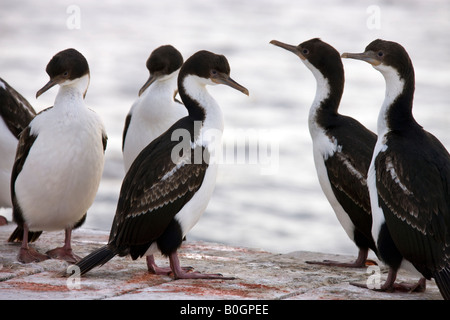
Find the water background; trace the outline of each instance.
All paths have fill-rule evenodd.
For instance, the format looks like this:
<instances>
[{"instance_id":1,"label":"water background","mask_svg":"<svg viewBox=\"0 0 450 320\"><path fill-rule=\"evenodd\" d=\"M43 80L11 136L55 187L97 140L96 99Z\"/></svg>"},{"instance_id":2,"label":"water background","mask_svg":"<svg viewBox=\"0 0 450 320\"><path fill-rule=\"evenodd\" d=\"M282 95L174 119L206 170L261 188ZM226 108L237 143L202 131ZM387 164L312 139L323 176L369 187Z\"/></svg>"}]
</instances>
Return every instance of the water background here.
<instances>
[{"instance_id":1,"label":"water background","mask_svg":"<svg viewBox=\"0 0 450 320\"><path fill-rule=\"evenodd\" d=\"M315 94L314 75L292 54L268 43L274 39L295 45L317 36L334 46L340 52L362 52L368 43L377 38L400 42L408 51L415 67L416 85L414 114L418 122L450 148L450 2L446 0L375 1L211 0L120 1L54 0L36 1L2 0L0 5L0 76L25 96L38 111L52 105L57 89L53 88L36 100L35 93L49 80L44 68L57 51L72 47L83 53L90 64L91 81L86 100L90 107L100 114L104 121L109 137L104 174L97 197L89 212L85 227L106 230L110 229L123 176L121 137L125 117L139 90L149 76L144 63L153 49L164 44L171 44L178 48L186 59L198 50L204 49L226 55L231 66L231 77L249 89L250 97L224 86L209 87L210 91L222 108L225 118L224 142L229 146L240 146L248 137L257 137L258 143L274 146L277 153L268 159L273 162L229 161L221 165L214 195L204 215L188 235L188 239L197 239L258 248L280 253L301 250L356 254L356 249L339 224L318 183L313 162L311 141L307 125L308 111ZM379 72L361 61L345 60L346 84L340 112L354 117L375 132L378 112L384 97L384 80ZM11 219L11 210L1 210L0 213Z\"/></svg>"}]
</instances>

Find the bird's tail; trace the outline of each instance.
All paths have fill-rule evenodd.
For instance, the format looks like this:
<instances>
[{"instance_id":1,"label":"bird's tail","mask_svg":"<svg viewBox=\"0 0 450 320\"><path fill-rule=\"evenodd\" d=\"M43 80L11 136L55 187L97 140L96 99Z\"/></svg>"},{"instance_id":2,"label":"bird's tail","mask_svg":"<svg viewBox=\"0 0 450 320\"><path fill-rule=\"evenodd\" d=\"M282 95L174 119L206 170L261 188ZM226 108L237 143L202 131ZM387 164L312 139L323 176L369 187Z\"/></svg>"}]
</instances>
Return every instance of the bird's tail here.
<instances>
[{"instance_id":1,"label":"bird's tail","mask_svg":"<svg viewBox=\"0 0 450 320\"><path fill-rule=\"evenodd\" d=\"M447 267L437 272L433 276L439 289L441 294L445 300L450 300L450 267Z\"/></svg>"},{"instance_id":2,"label":"bird's tail","mask_svg":"<svg viewBox=\"0 0 450 320\"><path fill-rule=\"evenodd\" d=\"M8 242L19 242L23 241L24 230L22 227L18 226L17 226L8 239ZM42 231L29 231L28 234L28 242L31 243L36 241L42 233Z\"/></svg>"},{"instance_id":3,"label":"bird's tail","mask_svg":"<svg viewBox=\"0 0 450 320\"><path fill-rule=\"evenodd\" d=\"M114 257L118 253L111 247L107 245L94 251L75 264L79 268L80 276L86 273L95 267L100 266L106 263Z\"/></svg>"}]
</instances>

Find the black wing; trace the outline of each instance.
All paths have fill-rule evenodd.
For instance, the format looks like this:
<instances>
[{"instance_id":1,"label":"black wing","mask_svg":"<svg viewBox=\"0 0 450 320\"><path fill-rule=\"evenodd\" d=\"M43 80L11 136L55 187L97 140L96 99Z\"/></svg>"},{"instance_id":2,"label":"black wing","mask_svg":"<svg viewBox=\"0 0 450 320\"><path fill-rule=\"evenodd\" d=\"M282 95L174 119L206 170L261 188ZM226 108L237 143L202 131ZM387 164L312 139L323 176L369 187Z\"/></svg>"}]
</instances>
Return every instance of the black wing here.
<instances>
[{"instance_id":1,"label":"black wing","mask_svg":"<svg viewBox=\"0 0 450 320\"><path fill-rule=\"evenodd\" d=\"M17 148L16 152L15 161L12 169L11 178L11 185L10 183L12 201L13 207L13 220L19 225L16 229L12 234L8 240L10 242L18 241L22 241L23 237L23 227L24 221L22 211L17 201L15 190L15 183L18 176L22 170L24 164L31 148L34 142L38 136L31 133L31 128L29 124L20 134ZM30 230L28 237L29 242L33 242L37 240L42 232L42 231L31 232ZM49 107L39 112L38 115L51 109L53 107Z\"/></svg>"},{"instance_id":2,"label":"black wing","mask_svg":"<svg viewBox=\"0 0 450 320\"><path fill-rule=\"evenodd\" d=\"M376 250L372 239L371 230L372 219L371 214L370 199L366 179L377 137L374 133L367 129L355 120L347 117L342 117L340 126L329 130L329 134L336 138L338 144L341 148L325 161L328 176L334 193L336 198L347 213L358 231L369 241L364 244L373 250Z\"/></svg>"},{"instance_id":3,"label":"black wing","mask_svg":"<svg viewBox=\"0 0 450 320\"><path fill-rule=\"evenodd\" d=\"M30 150L37 136L31 134L31 129L28 125L22 132L19 136L19 140L14 164L12 169L11 178L11 193L13 208L12 217L13 215L13 220L17 223L18 227L12 233L8 240L9 242L22 241L23 237L23 228L24 220L22 210L19 205L17 201L15 190L15 183L18 176L22 169L27 157ZM41 232L29 232L28 238L29 242L34 242L40 236Z\"/></svg>"},{"instance_id":4,"label":"black wing","mask_svg":"<svg viewBox=\"0 0 450 320\"><path fill-rule=\"evenodd\" d=\"M393 133L388 134L387 150L380 153L376 160L377 186L380 201L389 231L398 249L405 258L413 263L416 268L428 279L432 273L437 272L448 266L450 259L450 156L447 151L435 137L425 132L420 139L413 142Z\"/></svg>"},{"instance_id":5,"label":"black wing","mask_svg":"<svg viewBox=\"0 0 450 320\"><path fill-rule=\"evenodd\" d=\"M178 212L201 186L208 165L207 152L203 147L198 146L196 151L186 147L181 154L173 154L174 148L181 143L190 146L190 141L172 141L171 135L174 129L170 129L148 145L136 158L126 175L121 188L119 200L111 231L109 243L114 245L121 252L132 246L149 245L161 235ZM200 152L207 157L198 163L193 157ZM173 128L186 121L187 117L176 123Z\"/></svg>"},{"instance_id":6,"label":"black wing","mask_svg":"<svg viewBox=\"0 0 450 320\"><path fill-rule=\"evenodd\" d=\"M0 84L0 115L4 120L9 129L14 136L18 138L21 131L27 127L30 122L36 114L35 110L33 108L26 99L10 86L7 82L0 78L0 83L3 83L3 85Z\"/></svg>"}]
</instances>

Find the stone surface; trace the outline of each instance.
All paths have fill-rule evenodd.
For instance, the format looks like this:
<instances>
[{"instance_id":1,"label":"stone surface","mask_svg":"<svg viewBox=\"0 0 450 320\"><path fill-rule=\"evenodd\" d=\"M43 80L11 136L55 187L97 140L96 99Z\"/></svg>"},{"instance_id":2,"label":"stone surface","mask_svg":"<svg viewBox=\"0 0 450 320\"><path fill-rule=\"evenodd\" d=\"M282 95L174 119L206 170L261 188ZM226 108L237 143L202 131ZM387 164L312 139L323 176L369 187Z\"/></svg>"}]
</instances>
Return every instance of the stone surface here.
<instances>
[{"instance_id":1,"label":"stone surface","mask_svg":"<svg viewBox=\"0 0 450 320\"><path fill-rule=\"evenodd\" d=\"M299 251L286 254L278 254L256 249L235 247L213 243L186 241L179 252L182 265L194 267L198 271L208 273L220 273L226 276L235 276L235 280L174 280L168 276L158 276L147 273L145 259L132 260L128 257L116 257L103 266L94 269L82 277L71 276L67 277L62 276L70 265L65 262L57 260L48 260L40 263L22 264L17 261L16 256L20 247L19 243L11 244L6 241L15 226L12 222L0 228L0 300L43 300L47 299L68 300L214 300L383 300L443 300L434 282L428 280L426 293L383 293L351 286L350 281L363 283L380 275L383 282L387 273L385 267L372 266L368 269L353 269L316 266L304 262L311 260L328 260L349 261L357 257ZM84 256L107 242L108 232L80 228L73 233L73 249L76 254ZM63 244L64 232L47 232L33 245L41 253ZM404 281L415 282L418 278L401 271L400 279ZM168 259L157 255L156 262L161 266L168 265Z\"/></svg>"}]
</instances>

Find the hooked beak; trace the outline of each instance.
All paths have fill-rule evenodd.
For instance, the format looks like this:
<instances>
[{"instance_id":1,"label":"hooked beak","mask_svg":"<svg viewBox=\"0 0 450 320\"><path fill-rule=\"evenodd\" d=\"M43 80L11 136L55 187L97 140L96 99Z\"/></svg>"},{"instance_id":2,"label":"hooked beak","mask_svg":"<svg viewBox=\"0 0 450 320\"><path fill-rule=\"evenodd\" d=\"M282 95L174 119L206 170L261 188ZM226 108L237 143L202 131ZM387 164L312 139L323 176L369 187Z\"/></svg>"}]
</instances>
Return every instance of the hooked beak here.
<instances>
[{"instance_id":1,"label":"hooked beak","mask_svg":"<svg viewBox=\"0 0 450 320\"><path fill-rule=\"evenodd\" d=\"M373 66L377 66L382 63L381 62L377 57L374 51L367 51L363 53L344 53L340 56L343 58L347 58L361 60L371 64Z\"/></svg>"},{"instance_id":2,"label":"hooked beak","mask_svg":"<svg viewBox=\"0 0 450 320\"><path fill-rule=\"evenodd\" d=\"M62 82L62 79L58 77L54 77L56 78L49 79L51 80L46 84L38 91L37 91L36 95L36 99L45 92L47 91L54 86Z\"/></svg>"},{"instance_id":3,"label":"hooked beak","mask_svg":"<svg viewBox=\"0 0 450 320\"><path fill-rule=\"evenodd\" d=\"M150 77L148 79L139 91L139 96L141 96L144 92L157 78L158 77L154 75L150 75Z\"/></svg>"},{"instance_id":4,"label":"hooked beak","mask_svg":"<svg viewBox=\"0 0 450 320\"><path fill-rule=\"evenodd\" d=\"M276 40L271 40L270 43L276 46L280 47L293 53L299 57L300 57L300 59L304 60L306 59L299 51L297 46L287 44Z\"/></svg>"},{"instance_id":5,"label":"hooked beak","mask_svg":"<svg viewBox=\"0 0 450 320\"><path fill-rule=\"evenodd\" d=\"M211 77L211 79L214 83L219 84L223 84L231 87L243 93L248 96L250 92L246 88L239 84L235 81L229 76L227 74L218 72L218 73Z\"/></svg>"}]
</instances>

